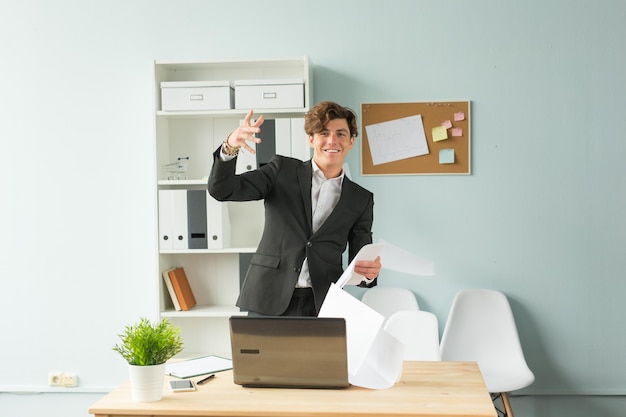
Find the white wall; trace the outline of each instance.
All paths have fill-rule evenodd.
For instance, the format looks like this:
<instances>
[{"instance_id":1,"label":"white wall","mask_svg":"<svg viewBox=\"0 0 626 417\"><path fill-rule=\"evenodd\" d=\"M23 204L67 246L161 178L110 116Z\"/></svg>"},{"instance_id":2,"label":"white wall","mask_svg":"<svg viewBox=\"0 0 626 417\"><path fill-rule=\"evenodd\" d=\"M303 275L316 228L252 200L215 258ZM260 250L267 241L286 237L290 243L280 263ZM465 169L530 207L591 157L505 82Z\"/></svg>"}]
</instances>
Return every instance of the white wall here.
<instances>
[{"instance_id":1,"label":"white wall","mask_svg":"<svg viewBox=\"0 0 626 417\"><path fill-rule=\"evenodd\" d=\"M610 397L606 410L595 397L548 397L554 394L624 394L626 390L626 337L622 329L626 311L623 306L626 235L626 175L624 130L626 4L619 1L433 1L322 0L310 3L285 0L247 1L12 1L0 0L0 171L6 196L0 205L0 274L2 329L0 391L17 391L24 395L0 393L0 415L22 415L45 410L52 416L84 416L90 400L126 379L124 363L111 349L122 326L142 315L155 316L156 237L151 71L153 59L205 59L310 56L314 65L315 100L333 99L359 110L362 102L472 100L472 176L423 176L361 177L358 146L349 157L353 177L375 193L375 235L435 261L436 277L419 279L385 271L380 285L402 285L416 291L422 308L435 312L443 324L454 293L465 287L498 288L511 298L529 363L538 379L515 403L528 415L557 416L561 403L585 415L618 416L625 397ZM81 386L52 392L47 386L48 370L77 371Z\"/></svg>"}]
</instances>

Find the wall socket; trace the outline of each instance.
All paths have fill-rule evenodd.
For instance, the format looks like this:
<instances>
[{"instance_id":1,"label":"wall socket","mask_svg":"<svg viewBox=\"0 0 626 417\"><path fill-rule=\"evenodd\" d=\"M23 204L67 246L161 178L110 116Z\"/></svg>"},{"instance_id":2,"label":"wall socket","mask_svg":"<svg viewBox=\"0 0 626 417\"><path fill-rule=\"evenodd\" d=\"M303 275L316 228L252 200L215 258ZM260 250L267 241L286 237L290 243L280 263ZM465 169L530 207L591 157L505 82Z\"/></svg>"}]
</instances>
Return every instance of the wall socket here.
<instances>
[{"instance_id":1,"label":"wall socket","mask_svg":"<svg viewBox=\"0 0 626 417\"><path fill-rule=\"evenodd\" d=\"M48 374L48 385L52 387L58 386L62 386L62 379L63 373L59 371L50 371Z\"/></svg>"},{"instance_id":2,"label":"wall socket","mask_svg":"<svg viewBox=\"0 0 626 417\"><path fill-rule=\"evenodd\" d=\"M77 374L72 372L50 371L48 374L48 385L52 387L74 387L78 386L78 378Z\"/></svg>"},{"instance_id":3,"label":"wall socket","mask_svg":"<svg viewBox=\"0 0 626 417\"><path fill-rule=\"evenodd\" d=\"M62 380L62 385L65 387L76 387L78 384L78 376L74 373L63 373Z\"/></svg>"}]
</instances>

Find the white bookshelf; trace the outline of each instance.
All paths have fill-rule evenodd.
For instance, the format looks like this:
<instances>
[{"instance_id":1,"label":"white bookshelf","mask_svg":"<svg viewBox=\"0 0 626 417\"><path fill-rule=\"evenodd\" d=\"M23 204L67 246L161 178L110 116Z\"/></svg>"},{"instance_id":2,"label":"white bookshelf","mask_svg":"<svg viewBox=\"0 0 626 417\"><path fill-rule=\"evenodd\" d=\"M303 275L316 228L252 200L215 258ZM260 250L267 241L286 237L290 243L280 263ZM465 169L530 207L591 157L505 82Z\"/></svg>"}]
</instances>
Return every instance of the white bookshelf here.
<instances>
[{"instance_id":1,"label":"white bookshelf","mask_svg":"<svg viewBox=\"0 0 626 417\"><path fill-rule=\"evenodd\" d=\"M234 60L194 62L154 61L154 88L155 146L157 180L155 191L181 189L206 190L207 179L212 165L212 153L231 131L235 129L246 114L248 109L233 109L202 111L161 111L161 82L182 81L216 81L288 79L303 79L304 105L300 108L253 109L257 115L263 114L266 119L293 118L303 118L312 103L312 68L307 56L288 59ZM228 317L235 315L245 315L235 304L239 291L241 271L239 267L240 254L253 254L262 234L263 222L263 201L221 203L227 205L230 221L230 246L219 249L159 249L158 260L159 275L155 278L159 296L159 317L166 317L181 327L185 350L183 354L198 353L230 356L230 343L228 329ZM187 311L175 311L160 272L172 266L183 266L197 302L195 307ZM189 157L187 172L179 179L172 179L164 166L180 157ZM308 159L308 152L304 132L302 132L302 146L291 154L302 159Z\"/></svg>"}]
</instances>

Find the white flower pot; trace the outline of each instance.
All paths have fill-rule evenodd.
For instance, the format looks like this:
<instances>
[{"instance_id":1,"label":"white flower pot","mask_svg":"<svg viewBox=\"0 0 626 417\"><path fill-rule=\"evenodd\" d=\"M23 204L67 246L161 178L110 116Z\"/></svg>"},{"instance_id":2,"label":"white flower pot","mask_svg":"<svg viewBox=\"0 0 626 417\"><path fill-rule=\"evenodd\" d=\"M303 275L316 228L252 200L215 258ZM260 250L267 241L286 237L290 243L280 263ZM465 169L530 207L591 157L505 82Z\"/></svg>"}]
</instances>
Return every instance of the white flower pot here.
<instances>
[{"instance_id":1,"label":"white flower pot","mask_svg":"<svg viewBox=\"0 0 626 417\"><path fill-rule=\"evenodd\" d=\"M164 375L165 369L165 364L159 364L161 365L141 366L129 365L129 370L131 389L131 396L133 401L138 402L152 402L161 400L163 392Z\"/></svg>"}]
</instances>

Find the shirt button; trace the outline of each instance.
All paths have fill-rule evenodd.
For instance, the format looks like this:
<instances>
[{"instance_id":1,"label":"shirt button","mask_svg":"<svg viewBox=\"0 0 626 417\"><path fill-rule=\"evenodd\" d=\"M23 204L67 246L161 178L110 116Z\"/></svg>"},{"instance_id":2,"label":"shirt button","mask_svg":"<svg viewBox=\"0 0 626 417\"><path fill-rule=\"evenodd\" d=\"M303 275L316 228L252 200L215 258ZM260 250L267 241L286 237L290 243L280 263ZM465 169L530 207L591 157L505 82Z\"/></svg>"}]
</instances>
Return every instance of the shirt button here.
<instances>
[{"instance_id":1,"label":"shirt button","mask_svg":"<svg viewBox=\"0 0 626 417\"><path fill-rule=\"evenodd\" d=\"M313 243L309 241L308 243L307 241L307 247L312 247L313 245Z\"/></svg>"}]
</instances>

